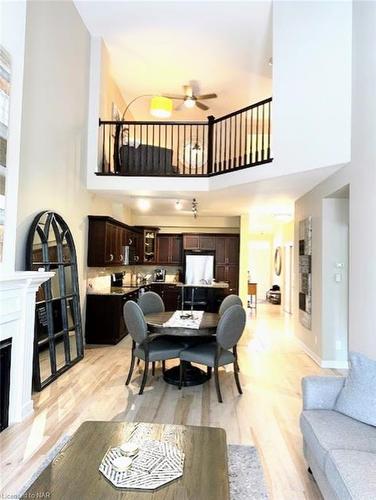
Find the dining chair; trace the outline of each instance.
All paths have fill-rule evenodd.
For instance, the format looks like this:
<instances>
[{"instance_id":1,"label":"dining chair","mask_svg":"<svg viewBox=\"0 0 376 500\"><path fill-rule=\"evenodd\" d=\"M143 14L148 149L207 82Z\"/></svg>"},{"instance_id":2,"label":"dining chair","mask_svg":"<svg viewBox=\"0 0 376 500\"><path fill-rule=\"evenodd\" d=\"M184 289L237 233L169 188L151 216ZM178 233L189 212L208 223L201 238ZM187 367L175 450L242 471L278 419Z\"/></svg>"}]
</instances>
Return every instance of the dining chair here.
<instances>
[{"instance_id":1,"label":"dining chair","mask_svg":"<svg viewBox=\"0 0 376 500\"><path fill-rule=\"evenodd\" d=\"M162 312L166 311L165 310L165 306L163 301L161 297L155 292L151 291L148 291L142 294L138 300L138 304L144 314L144 315Z\"/></svg>"},{"instance_id":2,"label":"dining chair","mask_svg":"<svg viewBox=\"0 0 376 500\"><path fill-rule=\"evenodd\" d=\"M209 378L211 373L212 368L214 368L214 373L215 383L218 400L221 404L223 402L220 388L218 372L219 367L233 363L234 367L234 376L239 394L242 394L234 349L244 330L246 322L246 314L243 307L239 305L233 305L224 312L219 321L216 332L216 341L209 343L199 345L180 351L180 360L197 363L207 366ZM183 363L180 363L179 389L181 389L184 376L184 370Z\"/></svg>"},{"instance_id":3,"label":"dining chair","mask_svg":"<svg viewBox=\"0 0 376 500\"><path fill-rule=\"evenodd\" d=\"M229 294L231 295L226 296L222 302L219 309L219 315L222 316L225 311L230 307L234 305L238 305L242 306L243 305L241 300L239 296L234 294Z\"/></svg>"},{"instance_id":4,"label":"dining chair","mask_svg":"<svg viewBox=\"0 0 376 500\"><path fill-rule=\"evenodd\" d=\"M165 310L165 306L163 301L159 294L155 292L151 291L147 291L138 298L138 304L145 315L162 312L166 311ZM155 376L155 361L152 364L152 375ZM164 372L165 364L166 363L162 362L162 368ZM136 364L139 365L140 361L139 359Z\"/></svg>"},{"instance_id":5,"label":"dining chair","mask_svg":"<svg viewBox=\"0 0 376 500\"><path fill-rule=\"evenodd\" d=\"M139 392L140 396L143 393L147 378L149 366L149 362L164 361L170 359L179 358L180 353L184 348L184 346L176 342L171 341L164 338L159 334L152 334L148 333L147 326L142 310L136 302L132 301L127 301L123 308L124 321L132 340L131 362L128 375L125 384L129 385L133 372L136 358L144 360L144 370L141 384Z\"/></svg>"},{"instance_id":6,"label":"dining chair","mask_svg":"<svg viewBox=\"0 0 376 500\"><path fill-rule=\"evenodd\" d=\"M238 305L242 306L243 305L241 300L239 296L235 294L231 294L227 296L226 296L224 300L223 300L219 309L219 316L222 316L225 311L230 307L234 305ZM238 361L237 350L236 345L234 349L234 354L236 358L236 368L239 373L240 371L239 363Z\"/></svg>"}]
</instances>

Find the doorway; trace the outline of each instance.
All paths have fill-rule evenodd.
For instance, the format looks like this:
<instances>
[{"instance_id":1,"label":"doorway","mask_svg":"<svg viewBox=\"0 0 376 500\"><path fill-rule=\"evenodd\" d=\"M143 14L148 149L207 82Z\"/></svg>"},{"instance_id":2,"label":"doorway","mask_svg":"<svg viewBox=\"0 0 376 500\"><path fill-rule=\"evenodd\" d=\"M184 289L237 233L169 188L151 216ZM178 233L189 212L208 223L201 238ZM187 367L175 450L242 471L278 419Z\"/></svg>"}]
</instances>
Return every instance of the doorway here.
<instances>
[{"instance_id":1,"label":"doorway","mask_svg":"<svg viewBox=\"0 0 376 500\"><path fill-rule=\"evenodd\" d=\"M323 199L322 211L323 215L322 239L322 305L322 320L323 332L322 353L323 365L332 368L346 368L348 359L349 289L349 214L350 192L348 185Z\"/></svg>"}]
</instances>

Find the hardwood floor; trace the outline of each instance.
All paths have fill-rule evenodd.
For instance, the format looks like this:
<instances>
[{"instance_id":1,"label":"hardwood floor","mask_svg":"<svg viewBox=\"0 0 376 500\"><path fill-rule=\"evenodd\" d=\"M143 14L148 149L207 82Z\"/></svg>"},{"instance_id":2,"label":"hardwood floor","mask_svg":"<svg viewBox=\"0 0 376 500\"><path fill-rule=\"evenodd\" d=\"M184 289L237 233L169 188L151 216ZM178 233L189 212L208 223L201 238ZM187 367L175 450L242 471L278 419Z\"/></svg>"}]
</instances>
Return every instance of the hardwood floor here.
<instances>
[{"instance_id":1,"label":"hardwood floor","mask_svg":"<svg viewBox=\"0 0 376 500\"><path fill-rule=\"evenodd\" d=\"M228 443L254 445L258 448L263 465L270 497L274 499L321 499L315 483L307 473L302 453L302 442L298 423L301 406L300 378L307 375L332 373L319 367L303 353L293 338L291 317L282 313L279 306L260 304L257 312L250 315L245 333L238 349L241 371L240 376L244 394L238 395L232 372L219 370L224 404L217 403L213 379L204 385L179 390L163 381L159 366L153 379L151 374L143 396L137 396L141 372L135 372L132 382L127 388L124 384L129 364L130 339L126 338L116 346L87 347L83 360L40 393L34 395L35 413L25 421L2 432L0 438L1 491L3 495L15 494L38 467L48 452L63 435L73 433L84 420L120 420L216 426L226 429Z\"/></svg>"}]
</instances>

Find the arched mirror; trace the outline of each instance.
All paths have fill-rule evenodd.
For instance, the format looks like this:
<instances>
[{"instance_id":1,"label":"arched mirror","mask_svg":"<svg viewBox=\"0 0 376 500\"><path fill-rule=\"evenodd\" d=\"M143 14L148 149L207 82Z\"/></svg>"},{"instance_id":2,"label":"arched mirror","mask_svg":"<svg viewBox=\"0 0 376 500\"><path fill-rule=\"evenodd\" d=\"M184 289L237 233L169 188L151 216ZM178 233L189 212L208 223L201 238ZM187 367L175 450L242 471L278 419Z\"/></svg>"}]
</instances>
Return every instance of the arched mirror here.
<instances>
[{"instance_id":1,"label":"arched mirror","mask_svg":"<svg viewBox=\"0 0 376 500\"><path fill-rule=\"evenodd\" d=\"M72 235L67 225L59 214L48 211L37 215L32 224L28 234L26 254L26 269L31 270L42 269L55 272L54 277L42 284L37 293L36 302L33 377L33 386L35 390L40 391L82 358L84 354L80 307L76 252Z\"/></svg>"}]
</instances>

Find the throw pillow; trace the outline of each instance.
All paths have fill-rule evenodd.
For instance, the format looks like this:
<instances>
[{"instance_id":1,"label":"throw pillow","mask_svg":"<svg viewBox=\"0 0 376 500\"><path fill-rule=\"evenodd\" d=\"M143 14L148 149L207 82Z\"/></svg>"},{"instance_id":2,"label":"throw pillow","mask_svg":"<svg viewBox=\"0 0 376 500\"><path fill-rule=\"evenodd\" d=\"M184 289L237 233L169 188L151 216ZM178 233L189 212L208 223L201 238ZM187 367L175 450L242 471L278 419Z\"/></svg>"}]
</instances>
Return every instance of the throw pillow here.
<instances>
[{"instance_id":1,"label":"throw pillow","mask_svg":"<svg viewBox=\"0 0 376 500\"><path fill-rule=\"evenodd\" d=\"M376 361L372 360L361 354L357 353L350 353L350 370L345 383L337 399L335 406L335 410L364 423L371 425L376 426Z\"/></svg>"}]
</instances>

